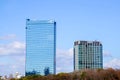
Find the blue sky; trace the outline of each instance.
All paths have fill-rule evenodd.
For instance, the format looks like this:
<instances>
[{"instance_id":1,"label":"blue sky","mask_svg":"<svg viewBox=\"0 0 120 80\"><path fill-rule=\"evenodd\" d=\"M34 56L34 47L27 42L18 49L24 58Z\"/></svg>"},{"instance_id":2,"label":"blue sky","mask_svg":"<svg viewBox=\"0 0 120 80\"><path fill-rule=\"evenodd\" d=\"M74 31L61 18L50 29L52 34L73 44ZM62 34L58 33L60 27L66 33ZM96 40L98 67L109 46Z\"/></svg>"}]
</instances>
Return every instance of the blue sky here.
<instances>
[{"instance_id":1,"label":"blue sky","mask_svg":"<svg viewBox=\"0 0 120 80\"><path fill-rule=\"evenodd\" d=\"M24 74L25 49L25 32L26 20L27 18L34 19L46 20L51 19L55 20L57 23L57 72L69 72L73 71L73 56L72 52L73 42L77 40L96 40L101 41L103 45L104 63L104 67L107 67L120 68L120 51L119 47L120 43L120 37L119 39L120 29L120 0L33 0L0 0L0 23L1 21L0 28L0 58L1 56L0 63L0 70L1 74L0 75L11 74L9 73L14 73L17 71L21 73L22 74ZM60 65L63 64L64 62L64 65Z\"/></svg>"}]
</instances>

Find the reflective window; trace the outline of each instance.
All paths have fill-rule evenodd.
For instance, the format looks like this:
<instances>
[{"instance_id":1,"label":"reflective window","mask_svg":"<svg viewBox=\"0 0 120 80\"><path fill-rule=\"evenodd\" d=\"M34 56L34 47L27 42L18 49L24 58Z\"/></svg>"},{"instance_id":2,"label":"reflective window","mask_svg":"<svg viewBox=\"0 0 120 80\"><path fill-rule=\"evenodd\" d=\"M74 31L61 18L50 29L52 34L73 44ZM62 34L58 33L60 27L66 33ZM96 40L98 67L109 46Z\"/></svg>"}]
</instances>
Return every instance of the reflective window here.
<instances>
[{"instance_id":1,"label":"reflective window","mask_svg":"<svg viewBox=\"0 0 120 80\"><path fill-rule=\"evenodd\" d=\"M48 20L33 20L27 19L26 22L26 75L36 74L45 75L51 74L55 74L55 61L56 45L56 22Z\"/></svg>"}]
</instances>

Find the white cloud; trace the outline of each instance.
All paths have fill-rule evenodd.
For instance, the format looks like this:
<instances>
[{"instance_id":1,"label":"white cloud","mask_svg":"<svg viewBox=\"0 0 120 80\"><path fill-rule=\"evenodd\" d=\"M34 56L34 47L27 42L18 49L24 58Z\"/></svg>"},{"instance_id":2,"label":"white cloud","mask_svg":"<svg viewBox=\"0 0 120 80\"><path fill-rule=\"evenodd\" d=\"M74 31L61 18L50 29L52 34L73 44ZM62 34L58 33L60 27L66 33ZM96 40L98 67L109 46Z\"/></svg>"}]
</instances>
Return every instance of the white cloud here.
<instances>
[{"instance_id":1,"label":"white cloud","mask_svg":"<svg viewBox=\"0 0 120 80\"><path fill-rule=\"evenodd\" d=\"M112 57L111 53L108 51L103 51L103 56L106 57Z\"/></svg>"},{"instance_id":2,"label":"white cloud","mask_svg":"<svg viewBox=\"0 0 120 80\"><path fill-rule=\"evenodd\" d=\"M20 41L15 41L13 42L8 44L0 45L0 56L12 55L16 55L25 54L25 43L19 42Z\"/></svg>"},{"instance_id":3,"label":"white cloud","mask_svg":"<svg viewBox=\"0 0 120 80\"><path fill-rule=\"evenodd\" d=\"M12 63L9 63L8 61L4 60L5 64L1 64L0 65L0 71L4 73L5 73L5 72L10 74L11 73L15 72L16 71L20 72L20 71L24 72L21 74L24 74L25 66L25 43L17 41L12 42L7 44L0 44L0 54L1 58L2 56L6 57L5 59L7 58L9 60L9 58ZM73 70L73 48L71 48L67 50L57 49L56 58L57 62L56 60L57 67L56 65L57 69L57 72L69 72ZM2 66L4 65L4 67Z\"/></svg>"},{"instance_id":4,"label":"white cloud","mask_svg":"<svg viewBox=\"0 0 120 80\"><path fill-rule=\"evenodd\" d=\"M6 75L4 74L8 75L12 73L14 73L18 71L19 72L23 74L24 74L25 66L25 43L17 41L12 42L7 44L0 44L0 58L1 56L0 63L1 61L0 66L1 75Z\"/></svg>"},{"instance_id":5,"label":"white cloud","mask_svg":"<svg viewBox=\"0 0 120 80\"><path fill-rule=\"evenodd\" d=\"M15 61L14 65L12 62L11 64L7 63L0 63L0 71L4 73L5 73L5 72L10 74L11 73L16 72L16 71L21 73L24 74L25 66L25 43L17 41L15 41L13 42L8 44L0 45L0 56L8 56L14 61ZM57 73L62 72L72 72L73 70L73 48L71 48L67 50L59 49L57 49L56 54L56 67ZM120 68L120 59L114 58L114 59L104 64L105 69L106 68L110 67L115 68ZM109 56L110 56L112 55L108 52L104 52L104 57ZM21 56L18 56L19 55Z\"/></svg>"},{"instance_id":6,"label":"white cloud","mask_svg":"<svg viewBox=\"0 0 120 80\"><path fill-rule=\"evenodd\" d=\"M15 39L16 37L16 35L14 34L7 34L9 35L2 36L1 35L0 40L6 40Z\"/></svg>"},{"instance_id":7,"label":"white cloud","mask_svg":"<svg viewBox=\"0 0 120 80\"><path fill-rule=\"evenodd\" d=\"M73 56L73 48L71 48L67 50L57 49L57 57L69 56L69 57Z\"/></svg>"},{"instance_id":8,"label":"white cloud","mask_svg":"<svg viewBox=\"0 0 120 80\"><path fill-rule=\"evenodd\" d=\"M0 70L1 74L0 75L8 75L12 73L13 75L15 72L19 72L23 74L24 76L25 66L25 44L24 42L16 41L15 42L16 38L16 35L14 34L7 34L9 35L1 36L0 35L0 40L4 41L8 41L7 43L5 42L6 43L1 43L0 46L0 58L1 56L0 61ZM8 43L9 42L11 43Z\"/></svg>"},{"instance_id":9,"label":"white cloud","mask_svg":"<svg viewBox=\"0 0 120 80\"><path fill-rule=\"evenodd\" d=\"M14 42L13 42L9 44L2 46L0 46L0 48L4 48L1 50L0 51L0 55L9 56L14 63L6 63L5 65L4 64L0 64L0 69L1 72L5 73L9 73L8 75L11 73L15 73L16 71L21 73L24 74L25 66L25 55L18 56L18 55L23 53L20 53L25 51L25 47L24 43L23 43L16 41ZM73 48L69 48L71 49L65 50L57 49L56 58L57 61L56 62L57 66L56 64L57 73L62 72L71 72L73 69ZM4 65L5 66L3 67L1 67L2 66ZM13 55L15 56L10 56ZM2 51L2 55L1 53Z\"/></svg>"},{"instance_id":10,"label":"white cloud","mask_svg":"<svg viewBox=\"0 0 120 80\"><path fill-rule=\"evenodd\" d=\"M23 75L24 75L25 67L26 66L22 64L24 63L18 62L17 62L13 64L8 64L0 65L0 70L1 74L0 75L5 76L3 75L15 74L13 73L18 72L22 74ZM0 64L1 64L1 63L0 62ZM18 65L18 63L19 63L19 64Z\"/></svg>"},{"instance_id":11,"label":"white cloud","mask_svg":"<svg viewBox=\"0 0 120 80\"><path fill-rule=\"evenodd\" d=\"M106 68L109 68L120 69L120 59L115 58L110 61L104 64L105 69Z\"/></svg>"},{"instance_id":12,"label":"white cloud","mask_svg":"<svg viewBox=\"0 0 120 80\"><path fill-rule=\"evenodd\" d=\"M73 48L69 48L71 49L65 50L57 49L57 53L56 56L57 64L56 62L57 66L56 65L57 69L56 67L57 70L57 73L62 72L69 72L73 71Z\"/></svg>"},{"instance_id":13,"label":"white cloud","mask_svg":"<svg viewBox=\"0 0 120 80\"><path fill-rule=\"evenodd\" d=\"M4 73L4 70L2 69L6 69L5 72L8 73L6 72L11 72L12 69L14 73L16 71L21 72L19 71L24 72L21 74L24 74L25 66L25 43L17 41L15 41L13 42L8 44L0 45L0 56L8 56L12 58L10 59L12 59L16 62L13 64L5 64L1 63L0 66L0 70L3 70ZM69 72L73 71L73 48L71 48L67 50L59 49L57 49L56 54L56 67L57 73L62 72ZM109 61L110 62L104 64L105 69L106 68L110 67L115 68L120 68L120 59L114 58L113 60ZM104 50L104 57L109 57L112 55L108 52L105 52ZM19 55L21 56L18 56Z\"/></svg>"}]
</instances>

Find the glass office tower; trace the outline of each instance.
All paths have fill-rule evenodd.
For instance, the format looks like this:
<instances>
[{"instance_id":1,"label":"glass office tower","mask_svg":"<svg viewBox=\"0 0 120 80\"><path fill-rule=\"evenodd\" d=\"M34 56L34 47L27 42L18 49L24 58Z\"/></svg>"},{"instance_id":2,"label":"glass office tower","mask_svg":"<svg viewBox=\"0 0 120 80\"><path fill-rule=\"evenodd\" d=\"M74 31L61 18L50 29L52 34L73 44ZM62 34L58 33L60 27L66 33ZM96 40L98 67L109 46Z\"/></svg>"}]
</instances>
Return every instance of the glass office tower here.
<instances>
[{"instance_id":1,"label":"glass office tower","mask_svg":"<svg viewBox=\"0 0 120 80\"><path fill-rule=\"evenodd\" d=\"M102 50L103 52L102 48L102 44L98 41L75 41L74 44L74 70L78 70L91 69L96 69L103 68L103 55L102 52L103 54Z\"/></svg>"},{"instance_id":2,"label":"glass office tower","mask_svg":"<svg viewBox=\"0 0 120 80\"><path fill-rule=\"evenodd\" d=\"M32 75L37 74L42 75L55 74L56 70L56 64L55 60L56 54L56 22L52 20L33 20L27 19L26 22L26 69L25 73L27 77L27 75Z\"/></svg>"}]
</instances>

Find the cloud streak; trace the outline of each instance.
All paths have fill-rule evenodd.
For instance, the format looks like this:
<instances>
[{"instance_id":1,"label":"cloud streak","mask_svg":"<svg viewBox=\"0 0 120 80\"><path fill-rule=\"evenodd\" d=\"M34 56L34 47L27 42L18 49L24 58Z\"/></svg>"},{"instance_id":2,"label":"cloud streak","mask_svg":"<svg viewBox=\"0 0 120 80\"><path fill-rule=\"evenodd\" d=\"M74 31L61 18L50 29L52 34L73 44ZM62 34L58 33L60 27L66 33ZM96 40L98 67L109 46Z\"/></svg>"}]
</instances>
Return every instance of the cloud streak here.
<instances>
[{"instance_id":1,"label":"cloud streak","mask_svg":"<svg viewBox=\"0 0 120 80\"><path fill-rule=\"evenodd\" d=\"M19 72L23 74L24 76L25 66L25 43L17 41L13 41L13 42L6 44L0 44L0 57L3 59L0 59L0 68L1 74L0 75L8 75L12 73L12 74L16 72Z\"/></svg>"},{"instance_id":2,"label":"cloud streak","mask_svg":"<svg viewBox=\"0 0 120 80\"><path fill-rule=\"evenodd\" d=\"M57 54L56 58L57 64L56 62L57 66L56 65L57 68L57 73L62 72L69 72L73 71L73 48L71 48L67 50L57 49Z\"/></svg>"},{"instance_id":3,"label":"cloud streak","mask_svg":"<svg viewBox=\"0 0 120 80\"><path fill-rule=\"evenodd\" d=\"M106 63L105 62L104 68L109 68L120 69L120 59L116 58L113 58L113 59Z\"/></svg>"},{"instance_id":4,"label":"cloud streak","mask_svg":"<svg viewBox=\"0 0 120 80\"><path fill-rule=\"evenodd\" d=\"M0 45L0 56L14 55L18 55L25 54L25 43L19 42L20 41L15 41L13 42L8 44Z\"/></svg>"},{"instance_id":5,"label":"cloud streak","mask_svg":"<svg viewBox=\"0 0 120 80\"><path fill-rule=\"evenodd\" d=\"M9 35L2 36L1 35L0 40L9 40L17 38L16 37L16 35L14 34L7 34Z\"/></svg>"},{"instance_id":6,"label":"cloud streak","mask_svg":"<svg viewBox=\"0 0 120 80\"><path fill-rule=\"evenodd\" d=\"M103 51L103 57L112 57L112 54L108 51Z\"/></svg>"},{"instance_id":7,"label":"cloud streak","mask_svg":"<svg viewBox=\"0 0 120 80\"><path fill-rule=\"evenodd\" d=\"M15 63L8 63L8 60L6 63L2 63L1 61L0 65L0 69L1 73L5 73L3 74L9 73L9 74L14 72L15 73L16 71L21 73L24 74L25 66L25 43L17 41L13 41L13 42L7 44L1 45L0 46L0 56L3 57L8 57ZM73 48L72 48L65 50L61 49L57 49L56 54L56 65L57 73L62 72L72 72L73 70ZM108 67L115 68L120 68L120 59L115 58L106 63L104 65L105 68L110 68ZM105 57L111 57L112 55L108 52L104 52L103 55ZM4 61L6 61L5 59Z\"/></svg>"}]
</instances>

